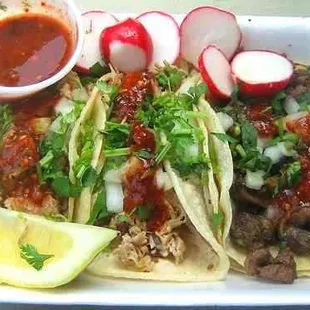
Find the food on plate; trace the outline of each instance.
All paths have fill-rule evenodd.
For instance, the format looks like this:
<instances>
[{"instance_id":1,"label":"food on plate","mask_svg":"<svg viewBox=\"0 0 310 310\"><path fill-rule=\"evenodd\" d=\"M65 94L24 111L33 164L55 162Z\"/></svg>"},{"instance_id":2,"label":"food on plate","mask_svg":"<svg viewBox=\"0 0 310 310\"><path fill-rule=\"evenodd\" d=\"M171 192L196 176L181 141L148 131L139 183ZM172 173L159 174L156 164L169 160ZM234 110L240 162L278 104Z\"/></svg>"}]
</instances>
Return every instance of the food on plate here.
<instances>
[{"instance_id":1,"label":"food on plate","mask_svg":"<svg viewBox=\"0 0 310 310\"><path fill-rule=\"evenodd\" d=\"M95 73L104 65L101 54L100 49L100 38L102 31L106 28L117 24L118 20L112 15L106 12L97 10L93 11L86 12L82 15L84 26L84 43L82 53L78 62L76 65L76 70L81 73L86 74L90 74Z\"/></svg>"},{"instance_id":2,"label":"food on plate","mask_svg":"<svg viewBox=\"0 0 310 310\"><path fill-rule=\"evenodd\" d=\"M209 201L208 183L209 165L209 154L206 149L207 140L205 125L195 117L200 114L195 108L196 103L205 91L204 85L199 83L199 77L167 64L163 67L157 67L156 72L140 72L124 74L114 73L114 77L109 81L104 77L96 82L93 92L105 103L106 107L102 130L101 152L94 167L98 174L97 180L92 189L91 204L77 201L74 219L79 222L118 230L121 235L110 245L110 251L105 251L87 268L91 273L104 276L176 281L207 281L221 279L226 275L229 265L225 252L213 235L211 224L207 220L208 214L215 216L213 207ZM218 222L215 230L221 230L221 222Z\"/></svg>"},{"instance_id":3,"label":"food on plate","mask_svg":"<svg viewBox=\"0 0 310 310\"><path fill-rule=\"evenodd\" d=\"M2 248L2 253L0 257L0 281L14 285L29 287L53 287L64 284L77 276L98 253L116 236L117 232L109 230L103 230L64 223L54 223L54 221L65 222L72 220L74 206L71 202L74 197L79 197L89 182L90 159L83 157L86 173L74 183L70 181L68 156L71 138L75 122L79 121L81 115L85 115L89 95L87 91L82 85L78 76L72 72L61 82L53 88L21 102L0 105L0 205L8 211L1 209L0 220L3 233L0 241ZM38 257L40 265L33 265ZM83 246L83 252L81 248L82 243L87 243L87 247ZM38 215L36 217L27 214Z\"/></svg>"},{"instance_id":4,"label":"food on plate","mask_svg":"<svg viewBox=\"0 0 310 310\"><path fill-rule=\"evenodd\" d=\"M171 64L175 63L179 56L180 50L180 35L179 26L175 20L171 15L158 11L150 11L142 14L136 18L146 29L150 35L152 40L153 46L153 54L152 61L150 65L151 69L155 65L163 65L165 61Z\"/></svg>"},{"instance_id":5,"label":"food on plate","mask_svg":"<svg viewBox=\"0 0 310 310\"><path fill-rule=\"evenodd\" d=\"M149 65L153 56L153 45L152 40L149 34L142 24L137 20L129 18L124 21L122 21L115 25L104 29L100 38L100 47L101 53L107 62L111 63L113 67L122 72L127 73L146 70Z\"/></svg>"},{"instance_id":6,"label":"food on plate","mask_svg":"<svg viewBox=\"0 0 310 310\"><path fill-rule=\"evenodd\" d=\"M18 212L10 211L0 208L0 225L2 233L0 239L2 253L0 256L0 281L14 286L32 288L51 288L63 285L69 282L77 276L116 236L117 232L112 230L69 223L64 223L47 220L41 217Z\"/></svg>"},{"instance_id":7,"label":"food on plate","mask_svg":"<svg viewBox=\"0 0 310 310\"><path fill-rule=\"evenodd\" d=\"M0 39L1 43L0 72L0 86L24 86L37 83L47 79L54 75L64 67L73 53L73 44L69 28L57 19L46 15L28 13L30 14L17 15L0 20Z\"/></svg>"},{"instance_id":8,"label":"food on plate","mask_svg":"<svg viewBox=\"0 0 310 310\"><path fill-rule=\"evenodd\" d=\"M181 43L181 56L186 60L198 68L198 60L201 53L208 45L215 45L220 49L228 60L231 60L238 50L241 43L242 36L241 31L235 16L231 13L215 7L206 6L196 8L186 15L180 27Z\"/></svg>"},{"instance_id":9,"label":"food on plate","mask_svg":"<svg viewBox=\"0 0 310 310\"><path fill-rule=\"evenodd\" d=\"M298 275L309 275L309 256L310 252L309 241L309 166L309 86L310 76L306 66L295 65L293 78L289 83L287 87L272 97L260 97L248 96L238 93L229 105L216 106L217 111L221 114L220 119L231 119L224 138L228 142L233 156L234 180L231 190L233 217L226 248L237 269L242 269L250 275L277 282L286 283L292 283ZM264 70L257 72L259 79ZM283 71L287 68L283 61ZM262 95L266 94L262 87Z\"/></svg>"}]
</instances>

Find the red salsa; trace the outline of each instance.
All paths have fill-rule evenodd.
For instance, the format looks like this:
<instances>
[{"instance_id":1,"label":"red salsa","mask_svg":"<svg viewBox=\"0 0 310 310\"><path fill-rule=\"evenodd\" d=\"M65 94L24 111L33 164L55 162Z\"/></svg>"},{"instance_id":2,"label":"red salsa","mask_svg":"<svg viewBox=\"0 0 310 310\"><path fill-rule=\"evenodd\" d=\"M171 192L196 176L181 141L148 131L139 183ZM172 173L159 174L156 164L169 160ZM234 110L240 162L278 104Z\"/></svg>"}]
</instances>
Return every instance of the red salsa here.
<instances>
[{"instance_id":1,"label":"red salsa","mask_svg":"<svg viewBox=\"0 0 310 310\"><path fill-rule=\"evenodd\" d=\"M0 23L0 85L13 87L16 86L24 86L36 83L44 80L52 76L64 67L72 53L72 41L69 29L60 21L52 17L40 14L24 14L4 19Z\"/></svg>"},{"instance_id":2,"label":"red salsa","mask_svg":"<svg viewBox=\"0 0 310 310\"><path fill-rule=\"evenodd\" d=\"M258 135L262 138L268 138L272 137L276 134L277 134L278 129L274 122L275 121L272 114L272 111L270 103L266 102L267 103L259 103L248 105L246 109L246 113L249 120L251 120L258 133Z\"/></svg>"}]
</instances>

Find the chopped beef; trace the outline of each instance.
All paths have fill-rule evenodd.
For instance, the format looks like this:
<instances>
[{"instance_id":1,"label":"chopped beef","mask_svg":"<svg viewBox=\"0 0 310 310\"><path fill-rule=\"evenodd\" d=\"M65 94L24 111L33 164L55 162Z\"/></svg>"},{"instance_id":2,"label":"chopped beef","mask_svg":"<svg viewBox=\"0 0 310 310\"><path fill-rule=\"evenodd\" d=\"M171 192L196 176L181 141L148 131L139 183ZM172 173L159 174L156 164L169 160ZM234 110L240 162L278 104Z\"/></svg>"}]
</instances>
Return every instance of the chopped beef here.
<instances>
[{"instance_id":1,"label":"chopped beef","mask_svg":"<svg viewBox=\"0 0 310 310\"><path fill-rule=\"evenodd\" d=\"M290 284L293 283L296 277L296 264L292 252L288 248L279 253L274 259L267 248L261 248L253 251L247 256L245 263L245 269L248 274L252 276L256 276L264 279L286 284Z\"/></svg>"},{"instance_id":2,"label":"chopped beef","mask_svg":"<svg viewBox=\"0 0 310 310\"><path fill-rule=\"evenodd\" d=\"M239 245L248 249L259 248L274 241L275 228L272 222L263 216L243 212L235 215L232 224L230 234L233 241Z\"/></svg>"}]
</instances>

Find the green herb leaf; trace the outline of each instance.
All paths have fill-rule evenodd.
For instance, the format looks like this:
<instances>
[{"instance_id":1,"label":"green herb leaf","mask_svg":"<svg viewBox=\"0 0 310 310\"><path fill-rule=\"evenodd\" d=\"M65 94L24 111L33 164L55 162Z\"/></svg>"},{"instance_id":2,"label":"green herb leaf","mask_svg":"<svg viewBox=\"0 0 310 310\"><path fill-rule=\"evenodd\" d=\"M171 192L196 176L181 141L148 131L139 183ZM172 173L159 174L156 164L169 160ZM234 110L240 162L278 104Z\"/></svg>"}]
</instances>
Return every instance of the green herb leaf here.
<instances>
[{"instance_id":1,"label":"green herb leaf","mask_svg":"<svg viewBox=\"0 0 310 310\"><path fill-rule=\"evenodd\" d=\"M233 90L231 95L231 99L233 103L239 102L238 101L238 100L240 92L240 85L236 84L233 88Z\"/></svg>"},{"instance_id":2,"label":"green herb leaf","mask_svg":"<svg viewBox=\"0 0 310 310\"><path fill-rule=\"evenodd\" d=\"M105 192L103 189L102 191L98 193L98 194L88 221L87 224L90 225L94 225L97 219L100 218L100 219L105 218L110 216L110 214L107 209L106 203L106 199Z\"/></svg>"},{"instance_id":3,"label":"green herb leaf","mask_svg":"<svg viewBox=\"0 0 310 310\"><path fill-rule=\"evenodd\" d=\"M234 138L224 133L221 133L211 132L211 134L218 138L220 141L225 142L236 143L239 141Z\"/></svg>"},{"instance_id":4,"label":"green herb leaf","mask_svg":"<svg viewBox=\"0 0 310 310\"><path fill-rule=\"evenodd\" d=\"M101 80L97 81L96 86L101 92L105 93L109 97L110 101L113 101L115 99L119 92L119 87L116 85L110 85L103 81L99 81Z\"/></svg>"},{"instance_id":5,"label":"green herb leaf","mask_svg":"<svg viewBox=\"0 0 310 310\"><path fill-rule=\"evenodd\" d=\"M20 255L22 259L23 259L36 270L39 271L43 268L44 264L45 261L53 257L54 257L54 255L42 254L38 253L37 249L32 245L30 244L20 245Z\"/></svg>"},{"instance_id":6,"label":"green herb leaf","mask_svg":"<svg viewBox=\"0 0 310 310\"><path fill-rule=\"evenodd\" d=\"M114 157L129 156L131 153L131 149L129 148L119 148L121 149L109 150L104 150L103 155L104 153L105 158Z\"/></svg>"},{"instance_id":7,"label":"green herb leaf","mask_svg":"<svg viewBox=\"0 0 310 310\"><path fill-rule=\"evenodd\" d=\"M107 66L106 65L104 66L101 65L100 62L95 63L90 69L90 72L92 76L98 77L98 78L104 75L105 74L110 72L110 68Z\"/></svg>"},{"instance_id":8,"label":"green herb leaf","mask_svg":"<svg viewBox=\"0 0 310 310\"><path fill-rule=\"evenodd\" d=\"M248 121L244 121L241 125L241 137L242 145L246 152L248 149L255 148L257 145L257 131L255 127Z\"/></svg>"},{"instance_id":9,"label":"green herb leaf","mask_svg":"<svg viewBox=\"0 0 310 310\"><path fill-rule=\"evenodd\" d=\"M147 220L151 219L151 218L153 214L153 208L151 206L147 205L144 205L137 207L136 212L137 216L142 220L148 221Z\"/></svg>"},{"instance_id":10,"label":"green herb leaf","mask_svg":"<svg viewBox=\"0 0 310 310\"><path fill-rule=\"evenodd\" d=\"M247 169L254 172L258 170L262 170L267 172L271 169L272 165L272 162L270 158L261 154L258 149L251 149L246 152L246 156L240 160L238 164L237 163L237 167L243 170Z\"/></svg>"},{"instance_id":11,"label":"green herb leaf","mask_svg":"<svg viewBox=\"0 0 310 310\"><path fill-rule=\"evenodd\" d=\"M281 91L272 99L271 104L273 111L277 116L281 116L286 115L285 111L283 107L283 102L286 97L287 97L286 93L283 91Z\"/></svg>"},{"instance_id":12,"label":"green herb leaf","mask_svg":"<svg viewBox=\"0 0 310 310\"><path fill-rule=\"evenodd\" d=\"M91 166L90 166L86 168L83 174L83 175L80 180L81 184L83 187L87 187L91 186L95 184L98 177L98 175L95 169Z\"/></svg>"},{"instance_id":13,"label":"green herb leaf","mask_svg":"<svg viewBox=\"0 0 310 310\"><path fill-rule=\"evenodd\" d=\"M127 146L130 133L130 126L127 124L122 124L114 122L108 121L106 124L105 131L101 132L104 136L104 149L112 149L123 148Z\"/></svg>"},{"instance_id":14,"label":"green herb leaf","mask_svg":"<svg viewBox=\"0 0 310 310\"><path fill-rule=\"evenodd\" d=\"M116 220L120 223L124 223L129 221L129 216L126 214L119 214L118 216L117 214Z\"/></svg>"},{"instance_id":15,"label":"green herb leaf","mask_svg":"<svg viewBox=\"0 0 310 310\"><path fill-rule=\"evenodd\" d=\"M156 78L160 86L161 87L165 90L167 90L171 92L175 91L179 88L181 84L183 79L185 78L186 74L184 71L176 67L171 65L165 61L164 64L166 65L162 69L156 76Z\"/></svg>"},{"instance_id":16,"label":"green herb leaf","mask_svg":"<svg viewBox=\"0 0 310 310\"><path fill-rule=\"evenodd\" d=\"M1 141L3 137L9 129L11 127L13 120L13 116L11 108L7 105L0 104L0 141Z\"/></svg>"},{"instance_id":17,"label":"green herb leaf","mask_svg":"<svg viewBox=\"0 0 310 310\"><path fill-rule=\"evenodd\" d=\"M276 145L281 142L285 142L292 143L294 145L298 144L300 138L297 134L289 132L285 132L282 136L279 136L271 140L268 144L268 146L272 146Z\"/></svg>"},{"instance_id":18,"label":"green herb leaf","mask_svg":"<svg viewBox=\"0 0 310 310\"><path fill-rule=\"evenodd\" d=\"M76 197L80 194L81 190L81 188L72 184L67 176L63 176L61 177L57 177L52 181L51 186L52 189L55 193L56 194L61 197Z\"/></svg>"},{"instance_id":19,"label":"green herb leaf","mask_svg":"<svg viewBox=\"0 0 310 310\"><path fill-rule=\"evenodd\" d=\"M287 183L289 187L292 187L298 183L301 179L301 163L298 161L296 161L288 165L288 167L286 171L287 179Z\"/></svg>"},{"instance_id":20,"label":"green herb leaf","mask_svg":"<svg viewBox=\"0 0 310 310\"><path fill-rule=\"evenodd\" d=\"M224 218L223 214L219 212L220 213L213 213L211 216L210 221L213 231L217 231L221 228L223 224Z\"/></svg>"},{"instance_id":21,"label":"green herb leaf","mask_svg":"<svg viewBox=\"0 0 310 310\"><path fill-rule=\"evenodd\" d=\"M155 162L157 165L163 161L165 157L168 153L171 148L171 143L169 142L165 144L157 153L155 158Z\"/></svg>"}]
</instances>

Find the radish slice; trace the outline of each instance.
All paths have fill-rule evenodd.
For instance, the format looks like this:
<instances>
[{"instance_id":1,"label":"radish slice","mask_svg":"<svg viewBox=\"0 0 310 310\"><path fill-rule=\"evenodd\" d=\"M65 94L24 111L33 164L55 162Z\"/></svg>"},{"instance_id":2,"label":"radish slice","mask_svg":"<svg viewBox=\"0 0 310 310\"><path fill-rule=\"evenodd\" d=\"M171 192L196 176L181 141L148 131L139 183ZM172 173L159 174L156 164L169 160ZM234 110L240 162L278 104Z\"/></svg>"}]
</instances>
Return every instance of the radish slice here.
<instances>
[{"instance_id":1,"label":"radish slice","mask_svg":"<svg viewBox=\"0 0 310 310\"><path fill-rule=\"evenodd\" d=\"M250 96L260 97L271 96L286 88L293 75L293 67L292 62L283 56L271 51L246 51L238 54L231 63L233 76L238 84L240 82L240 90L241 92Z\"/></svg>"},{"instance_id":2,"label":"radish slice","mask_svg":"<svg viewBox=\"0 0 310 310\"><path fill-rule=\"evenodd\" d=\"M205 47L209 45L216 45L224 54L229 61L236 52L240 45L242 36L241 31L235 17L232 13L213 7L206 6L204 7L199 7L188 13L181 25L180 31L181 37L181 54L183 58L190 62L198 68L198 60L199 56Z\"/></svg>"},{"instance_id":3,"label":"radish slice","mask_svg":"<svg viewBox=\"0 0 310 310\"><path fill-rule=\"evenodd\" d=\"M162 12L156 11L152 11L144 13L136 18L146 29L150 35L152 40L153 46L153 58L150 67L154 67L155 64L162 65L165 60L172 65L177 59L179 55L180 51L180 34L179 27L177 23L172 16Z\"/></svg>"},{"instance_id":4,"label":"radish slice","mask_svg":"<svg viewBox=\"0 0 310 310\"><path fill-rule=\"evenodd\" d=\"M101 33L105 28L116 24L119 21L112 15L103 11L89 11L82 15L84 26L85 36L83 48L81 56L76 66L76 70L82 73L89 74L90 72L90 68L97 63L102 61L102 59L99 47L99 40Z\"/></svg>"},{"instance_id":5,"label":"radish slice","mask_svg":"<svg viewBox=\"0 0 310 310\"><path fill-rule=\"evenodd\" d=\"M147 31L141 23L131 18L130 18L116 25L105 29L102 33L100 39L100 50L106 60L107 60L119 71L127 73L146 70L151 61L153 53L153 47L151 38Z\"/></svg>"},{"instance_id":6,"label":"radish slice","mask_svg":"<svg viewBox=\"0 0 310 310\"><path fill-rule=\"evenodd\" d=\"M233 91L234 85L235 85L231 75L231 68L229 63L225 56L219 49L214 46L208 46L201 54L199 58L199 68L203 78L212 93L217 97L225 99L230 97Z\"/></svg>"}]
</instances>

